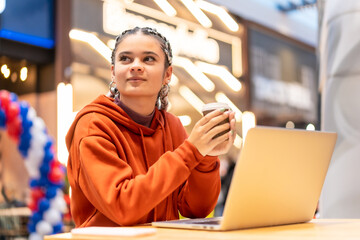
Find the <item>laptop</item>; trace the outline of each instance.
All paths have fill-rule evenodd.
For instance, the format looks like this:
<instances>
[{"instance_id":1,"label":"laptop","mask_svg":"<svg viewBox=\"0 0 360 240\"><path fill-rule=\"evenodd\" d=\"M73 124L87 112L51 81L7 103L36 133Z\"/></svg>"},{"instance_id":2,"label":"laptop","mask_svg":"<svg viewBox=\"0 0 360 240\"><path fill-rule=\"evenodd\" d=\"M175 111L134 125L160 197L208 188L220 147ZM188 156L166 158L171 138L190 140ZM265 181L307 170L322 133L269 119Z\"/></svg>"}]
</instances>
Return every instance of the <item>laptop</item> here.
<instances>
[{"instance_id":1,"label":"laptop","mask_svg":"<svg viewBox=\"0 0 360 240\"><path fill-rule=\"evenodd\" d=\"M328 132L314 131L268 127L256 127L249 130L237 160L222 217L195 219L187 219L153 222L152 225L158 227L217 230L231 230L299 223L310 221L314 216L321 191L336 142L337 134Z\"/></svg>"}]
</instances>

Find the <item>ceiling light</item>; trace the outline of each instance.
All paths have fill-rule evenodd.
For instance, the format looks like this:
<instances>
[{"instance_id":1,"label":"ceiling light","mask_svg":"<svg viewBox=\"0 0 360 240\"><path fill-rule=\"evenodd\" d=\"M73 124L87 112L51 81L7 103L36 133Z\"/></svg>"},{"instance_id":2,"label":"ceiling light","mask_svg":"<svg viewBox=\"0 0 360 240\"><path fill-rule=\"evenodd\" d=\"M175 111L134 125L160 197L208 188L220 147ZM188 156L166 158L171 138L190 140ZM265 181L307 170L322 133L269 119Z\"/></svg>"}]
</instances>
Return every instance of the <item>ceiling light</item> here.
<instances>
[{"instance_id":1,"label":"ceiling light","mask_svg":"<svg viewBox=\"0 0 360 240\"><path fill-rule=\"evenodd\" d=\"M1 67L1 73L5 76L3 77L8 78L10 75L10 70L6 64L3 64Z\"/></svg>"},{"instance_id":2,"label":"ceiling light","mask_svg":"<svg viewBox=\"0 0 360 240\"><path fill-rule=\"evenodd\" d=\"M233 145L239 149L241 148L243 141L243 140L237 133L235 137L234 144Z\"/></svg>"},{"instance_id":3,"label":"ceiling light","mask_svg":"<svg viewBox=\"0 0 360 240\"><path fill-rule=\"evenodd\" d=\"M4 73L8 68L6 64L3 64L1 67L1 72Z\"/></svg>"},{"instance_id":4,"label":"ceiling light","mask_svg":"<svg viewBox=\"0 0 360 240\"><path fill-rule=\"evenodd\" d=\"M202 115L202 106L203 108L204 103L198 96L187 87L185 86L180 86L179 88L179 92L182 97L196 110Z\"/></svg>"},{"instance_id":5,"label":"ceiling light","mask_svg":"<svg viewBox=\"0 0 360 240\"><path fill-rule=\"evenodd\" d=\"M176 10L172 7L173 6L169 4L167 0L154 0L154 1L161 9L165 14L171 17L173 17L177 14Z\"/></svg>"},{"instance_id":6,"label":"ceiling light","mask_svg":"<svg viewBox=\"0 0 360 240\"><path fill-rule=\"evenodd\" d=\"M185 6L193 15L199 22L202 25L207 28L209 28L212 26L212 22L210 20L201 10L193 1L194 0L181 0L182 2Z\"/></svg>"},{"instance_id":7,"label":"ceiling light","mask_svg":"<svg viewBox=\"0 0 360 240\"><path fill-rule=\"evenodd\" d=\"M171 79L169 85L173 87L177 85L179 81L178 77L176 75L172 74Z\"/></svg>"},{"instance_id":8,"label":"ceiling light","mask_svg":"<svg viewBox=\"0 0 360 240\"><path fill-rule=\"evenodd\" d=\"M218 92L215 96L216 101L221 102L227 103L230 107L235 113L235 117L237 122L240 122L242 119L242 113L240 109L236 107L236 106L224 93L220 92Z\"/></svg>"},{"instance_id":9,"label":"ceiling light","mask_svg":"<svg viewBox=\"0 0 360 240\"><path fill-rule=\"evenodd\" d=\"M246 135L249 129L255 127L256 123L256 119L254 113L247 111L246 110L243 114L242 119L242 127L243 143L246 139Z\"/></svg>"},{"instance_id":10,"label":"ceiling light","mask_svg":"<svg viewBox=\"0 0 360 240\"><path fill-rule=\"evenodd\" d=\"M28 68L26 67L22 67L20 71L20 77L21 81L25 81L27 79L28 73Z\"/></svg>"},{"instance_id":11,"label":"ceiling light","mask_svg":"<svg viewBox=\"0 0 360 240\"><path fill-rule=\"evenodd\" d=\"M190 116L186 115L181 115L183 116L178 116L183 126L189 126L191 124L192 120Z\"/></svg>"},{"instance_id":12,"label":"ceiling light","mask_svg":"<svg viewBox=\"0 0 360 240\"><path fill-rule=\"evenodd\" d=\"M204 73L206 73L217 76L227 84L232 90L237 92L241 90L242 86L239 80L234 77L226 68L221 66L207 63L199 61L197 61L196 64Z\"/></svg>"},{"instance_id":13,"label":"ceiling light","mask_svg":"<svg viewBox=\"0 0 360 240\"><path fill-rule=\"evenodd\" d=\"M110 49L114 49L115 47L116 42L115 39L112 39L108 40L106 44Z\"/></svg>"},{"instance_id":14,"label":"ceiling light","mask_svg":"<svg viewBox=\"0 0 360 240\"><path fill-rule=\"evenodd\" d=\"M111 59L112 52L109 47L100 40L97 36L92 33L74 29L72 29L69 33L69 37L72 39L80 41L87 43L93 48L100 54L110 63Z\"/></svg>"},{"instance_id":15,"label":"ceiling light","mask_svg":"<svg viewBox=\"0 0 360 240\"><path fill-rule=\"evenodd\" d=\"M306 127L306 130L314 131L315 130L315 126L313 124L309 123Z\"/></svg>"},{"instance_id":16,"label":"ceiling light","mask_svg":"<svg viewBox=\"0 0 360 240\"><path fill-rule=\"evenodd\" d=\"M285 126L285 128L291 128L291 129L295 128L295 126L294 122L290 121L288 121Z\"/></svg>"},{"instance_id":17,"label":"ceiling light","mask_svg":"<svg viewBox=\"0 0 360 240\"><path fill-rule=\"evenodd\" d=\"M221 7L202 0L197 0L196 3L197 6L204 10L212 13L217 15L220 19L230 30L234 32L238 31L239 27L239 26L237 23L229 14L225 9Z\"/></svg>"},{"instance_id":18,"label":"ceiling light","mask_svg":"<svg viewBox=\"0 0 360 240\"><path fill-rule=\"evenodd\" d=\"M73 108L73 88L71 84L65 84L62 82L57 85L57 145L57 151L58 159L62 164L67 165L68 153L65 142L65 135L74 119Z\"/></svg>"},{"instance_id":19,"label":"ceiling light","mask_svg":"<svg viewBox=\"0 0 360 240\"><path fill-rule=\"evenodd\" d=\"M173 62L174 65L179 66L183 68L203 87L206 91L211 92L215 89L215 87L214 83L201 72L197 66L192 63L192 61L186 58L176 56L178 57L174 57Z\"/></svg>"}]
</instances>

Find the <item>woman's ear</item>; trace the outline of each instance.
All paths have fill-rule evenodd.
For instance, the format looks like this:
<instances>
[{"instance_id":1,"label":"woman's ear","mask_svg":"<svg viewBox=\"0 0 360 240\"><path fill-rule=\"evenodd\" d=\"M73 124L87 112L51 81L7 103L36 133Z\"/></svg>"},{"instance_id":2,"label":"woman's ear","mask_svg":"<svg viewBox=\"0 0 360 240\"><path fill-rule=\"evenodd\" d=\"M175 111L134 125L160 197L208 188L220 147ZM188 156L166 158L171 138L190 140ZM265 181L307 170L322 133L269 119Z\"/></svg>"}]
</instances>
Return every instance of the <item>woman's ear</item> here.
<instances>
[{"instance_id":1,"label":"woman's ear","mask_svg":"<svg viewBox=\"0 0 360 240\"><path fill-rule=\"evenodd\" d=\"M165 84L169 84L170 83L173 69L172 66L169 66L166 71L164 75L164 79L163 83Z\"/></svg>"}]
</instances>

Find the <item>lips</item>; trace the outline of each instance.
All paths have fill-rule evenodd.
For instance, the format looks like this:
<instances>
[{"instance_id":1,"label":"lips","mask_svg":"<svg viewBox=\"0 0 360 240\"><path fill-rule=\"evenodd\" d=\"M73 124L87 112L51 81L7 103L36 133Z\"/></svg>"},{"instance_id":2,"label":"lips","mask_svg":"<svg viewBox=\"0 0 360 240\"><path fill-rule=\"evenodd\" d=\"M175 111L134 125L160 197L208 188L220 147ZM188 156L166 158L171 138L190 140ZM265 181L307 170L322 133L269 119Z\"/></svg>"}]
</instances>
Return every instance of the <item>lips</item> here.
<instances>
[{"instance_id":1,"label":"lips","mask_svg":"<svg viewBox=\"0 0 360 240\"><path fill-rule=\"evenodd\" d=\"M145 79L140 77L130 77L132 78L128 78L127 81L145 81Z\"/></svg>"}]
</instances>

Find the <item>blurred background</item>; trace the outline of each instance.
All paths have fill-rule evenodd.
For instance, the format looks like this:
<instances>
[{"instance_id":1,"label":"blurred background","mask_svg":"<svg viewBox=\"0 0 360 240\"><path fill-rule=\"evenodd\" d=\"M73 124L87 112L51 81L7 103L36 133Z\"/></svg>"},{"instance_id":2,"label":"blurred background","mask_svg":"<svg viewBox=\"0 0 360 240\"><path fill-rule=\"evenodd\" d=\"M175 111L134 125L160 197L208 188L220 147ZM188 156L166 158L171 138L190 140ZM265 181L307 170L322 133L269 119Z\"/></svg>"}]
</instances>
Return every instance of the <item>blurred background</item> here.
<instances>
[{"instance_id":1,"label":"blurred background","mask_svg":"<svg viewBox=\"0 0 360 240\"><path fill-rule=\"evenodd\" d=\"M66 166L67 154L64 138L76 113L100 94L107 94L110 80L110 59L115 37L124 30L138 26L149 26L155 28L169 39L173 49L174 59L174 70L171 83L170 104L168 111L179 116L188 133L201 117L202 104L215 101L228 103L236 113L237 125L236 140L229 154L222 157L222 173L224 190L219 199L219 207L215 213L221 216L221 207L226 196L226 189L228 180L248 129L256 125L261 125L314 130L321 130L322 117L321 112L322 99L319 89L319 35L324 8L323 1L308 0L119 0L0 0L0 88L16 93L21 100L28 101L45 123L51 136L55 139L58 160ZM21 202L26 202L28 179L21 157L12 141L1 131L0 140L0 185L9 198ZM4 195L0 197L0 203L9 204Z\"/></svg>"}]
</instances>

